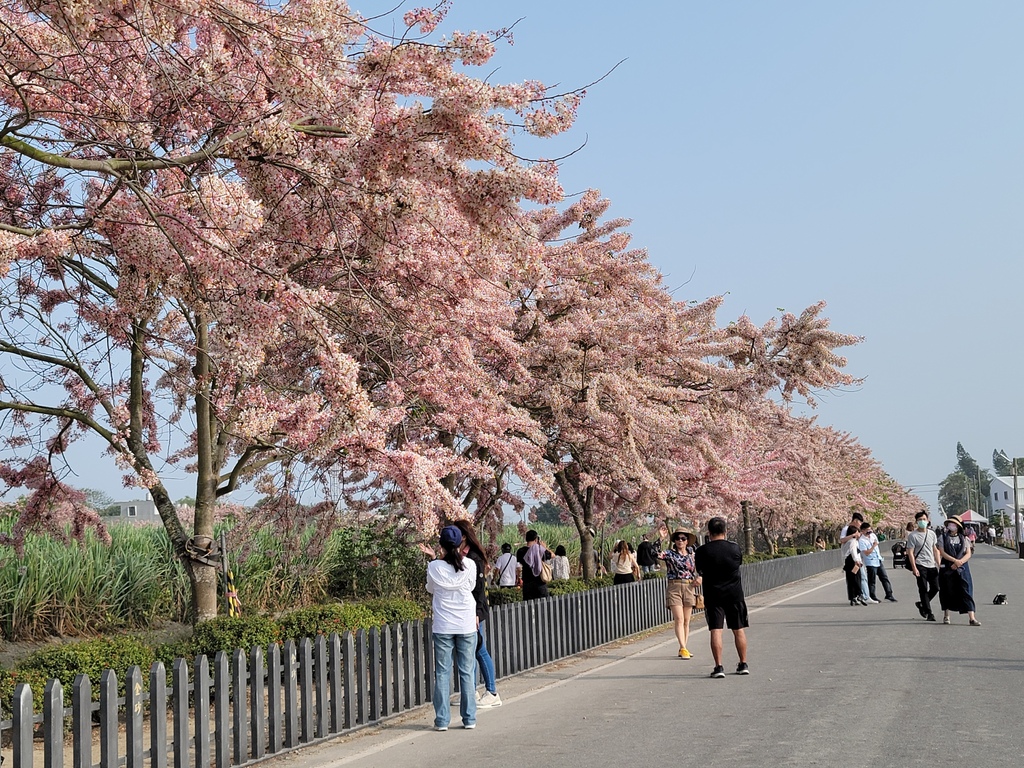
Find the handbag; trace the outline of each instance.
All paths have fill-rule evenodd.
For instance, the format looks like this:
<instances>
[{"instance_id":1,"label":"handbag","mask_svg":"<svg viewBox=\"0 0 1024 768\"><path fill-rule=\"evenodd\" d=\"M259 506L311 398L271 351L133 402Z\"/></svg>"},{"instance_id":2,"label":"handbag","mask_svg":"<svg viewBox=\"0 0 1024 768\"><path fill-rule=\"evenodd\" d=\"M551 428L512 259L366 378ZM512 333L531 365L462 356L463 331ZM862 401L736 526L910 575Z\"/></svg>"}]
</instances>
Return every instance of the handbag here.
<instances>
[{"instance_id":1,"label":"handbag","mask_svg":"<svg viewBox=\"0 0 1024 768\"><path fill-rule=\"evenodd\" d=\"M861 564L855 562L850 570L851 574L858 574L861 568Z\"/></svg>"},{"instance_id":2,"label":"handbag","mask_svg":"<svg viewBox=\"0 0 1024 768\"><path fill-rule=\"evenodd\" d=\"M705 610L705 602L703 594L700 592L695 592L695 601L694 610Z\"/></svg>"},{"instance_id":3,"label":"handbag","mask_svg":"<svg viewBox=\"0 0 1024 768\"><path fill-rule=\"evenodd\" d=\"M547 584L552 580L553 576L552 566L550 560L543 560L541 564L541 569L539 577L541 582Z\"/></svg>"},{"instance_id":4,"label":"handbag","mask_svg":"<svg viewBox=\"0 0 1024 768\"><path fill-rule=\"evenodd\" d=\"M640 568L637 561L633 556L631 569L634 579L638 581L641 580L641 573Z\"/></svg>"}]
</instances>

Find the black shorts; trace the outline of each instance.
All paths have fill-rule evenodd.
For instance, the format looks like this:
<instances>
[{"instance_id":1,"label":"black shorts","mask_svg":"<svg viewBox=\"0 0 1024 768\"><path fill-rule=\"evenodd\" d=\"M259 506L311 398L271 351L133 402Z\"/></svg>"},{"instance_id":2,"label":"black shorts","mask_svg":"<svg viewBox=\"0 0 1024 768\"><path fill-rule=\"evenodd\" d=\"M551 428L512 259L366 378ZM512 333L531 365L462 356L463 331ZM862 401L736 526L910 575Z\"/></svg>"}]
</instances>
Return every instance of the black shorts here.
<instances>
[{"instance_id":1,"label":"black shorts","mask_svg":"<svg viewBox=\"0 0 1024 768\"><path fill-rule=\"evenodd\" d=\"M747 607L744 599L742 597L737 601L722 605L706 603L705 608L705 616L709 630L721 630L725 625L731 630L739 630L749 626L748 621Z\"/></svg>"}]
</instances>

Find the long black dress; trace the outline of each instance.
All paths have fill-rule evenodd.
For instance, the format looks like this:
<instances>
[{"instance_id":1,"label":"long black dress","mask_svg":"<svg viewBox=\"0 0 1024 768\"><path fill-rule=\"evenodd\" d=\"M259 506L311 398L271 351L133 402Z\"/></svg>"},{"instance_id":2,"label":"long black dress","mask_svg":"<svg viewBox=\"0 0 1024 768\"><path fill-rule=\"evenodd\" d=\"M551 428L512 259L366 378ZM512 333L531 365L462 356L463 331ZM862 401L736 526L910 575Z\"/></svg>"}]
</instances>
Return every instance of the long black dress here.
<instances>
[{"instance_id":1,"label":"long black dress","mask_svg":"<svg viewBox=\"0 0 1024 768\"><path fill-rule=\"evenodd\" d=\"M962 614L975 611L975 603L973 597L973 586L969 563L965 563L958 569L954 569L951 562L943 559L940 567L939 578L939 591L940 605L943 610L956 611ZM970 543L964 534L950 535L947 530L941 536L940 549L949 555L959 559L966 556Z\"/></svg>"}]
</instances>

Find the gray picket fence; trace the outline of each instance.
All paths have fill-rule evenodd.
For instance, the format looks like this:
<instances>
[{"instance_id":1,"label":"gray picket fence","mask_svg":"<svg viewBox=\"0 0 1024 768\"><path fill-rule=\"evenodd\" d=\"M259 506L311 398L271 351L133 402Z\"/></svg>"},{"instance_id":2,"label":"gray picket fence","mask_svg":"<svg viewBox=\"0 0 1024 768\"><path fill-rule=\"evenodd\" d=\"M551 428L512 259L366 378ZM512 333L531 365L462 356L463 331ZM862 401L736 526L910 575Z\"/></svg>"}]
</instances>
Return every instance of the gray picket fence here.
<instances>
[{"instance_id":1,"label":"gray picket fence","mask_svg":"<svg viewBox=\"0 0 1024 768\"><path fill-rule=\"evenodd\" d=\"M147 682L138 666L127 670L122 688L114 671L106 670L99 681L98 701L93 701L92 682L83 674L74 680L69 703L60 680L48 681L41 712L34 712L32 690L24 683L14 689L11 718L0 723L0 744L15 768L31 768L40 761L45 768L103 768L228 768L245 765L381 721L430 702L433 683L433 658L429 619L316 639L217 654L211 663L202 655L190 666L183 658L175 661L169 677L159 661L149 670ZM651 580L493 607L484 631L500 679L666 624L669 616L664 606L666 580ZM750 595L842 566L838 550L743 565L744 588Z\"/></svg>"}]
</instances>

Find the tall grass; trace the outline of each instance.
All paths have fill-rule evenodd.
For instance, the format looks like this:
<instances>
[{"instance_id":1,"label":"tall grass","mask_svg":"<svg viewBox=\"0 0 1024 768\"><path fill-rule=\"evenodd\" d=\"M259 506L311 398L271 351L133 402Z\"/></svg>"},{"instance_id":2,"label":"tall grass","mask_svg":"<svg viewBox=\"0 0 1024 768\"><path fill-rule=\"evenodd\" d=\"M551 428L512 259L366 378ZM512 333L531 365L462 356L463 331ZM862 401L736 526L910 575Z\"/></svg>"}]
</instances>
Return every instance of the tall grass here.
<instances>
[{"instance_id":1,"label":"tall grass","mask_svg":"<svg viewBox=\"0 0 1024 768\"><path fill-rule=\"evenodd\" d=\"M185 569L176 558L165 530L158 526L122 524L110 526L111 544L107 546L88 535L83 545L62 543L46 536L28 536L23 559L10 550L0 550L0 636L7 641L21 641L54 636L85 636L121 629L144 629L169 621L189 621L192 591ZM337 599L392 597L422 598L426 558L387 526L369 525L331 532L323 546L309 546L320 533L311 527L293 541L286 541L268 526L230 552L234 579L244 614L269 614ZM245 558L234 557L244 549Z\"/></svg>"},{"instance_id":2,"label":"tall grass","mask_svg":"<svg viewBox=\"0 0 1024 768\"><path fill-rule=\"evenodd\" d=\"M170 552L169 541L162 548L159 540L163 530L139 526L119 525L110 528L112 542L108 547L90 534L82 545L64 543L45 536L28 536L23 559L8 550L0 559L0 632L5 640L35 639L53 635L87 635L112 629L147 627L156 618L181 619L181 608L188 605L188 581L181 566L166 554Z\"/></svg>"}]
</instances>

